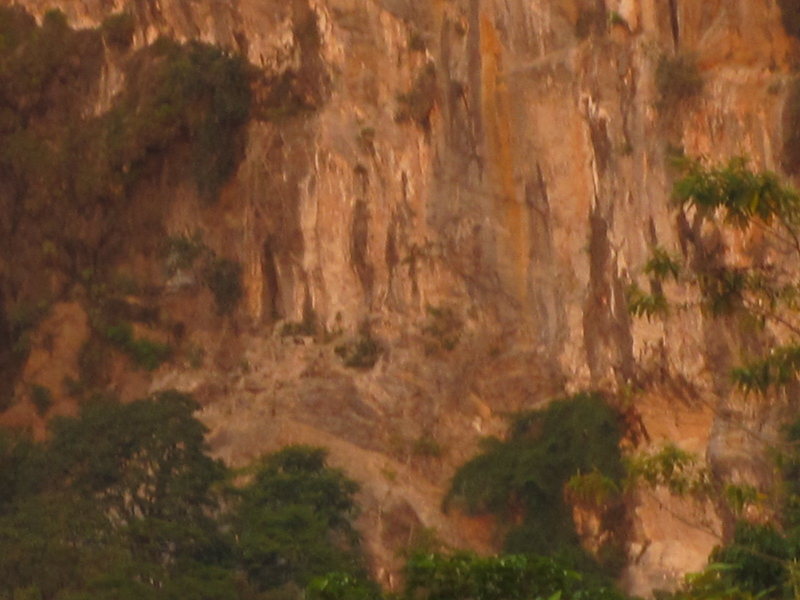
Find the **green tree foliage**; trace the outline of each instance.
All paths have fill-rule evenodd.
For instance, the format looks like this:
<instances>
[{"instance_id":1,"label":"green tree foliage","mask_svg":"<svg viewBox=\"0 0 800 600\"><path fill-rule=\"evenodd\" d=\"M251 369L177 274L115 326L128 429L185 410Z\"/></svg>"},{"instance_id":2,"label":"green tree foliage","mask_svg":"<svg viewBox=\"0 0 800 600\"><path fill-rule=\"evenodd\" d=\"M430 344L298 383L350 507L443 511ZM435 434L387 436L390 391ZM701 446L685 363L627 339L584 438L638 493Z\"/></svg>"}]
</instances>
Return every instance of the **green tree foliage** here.
<instances>
[{"instance_id":1,"label":"green tree foliage","mask_svg":"<svg viewBox=\"0 0 800 600\"><path fill-rule=\"evenodd\" d=\"M795 191L781 184L776 174L769 172L755 172L748 168L747 160L738 156L720 167L708 167L698 160L684 159L679 165L684 174L674 185L673 196L680 209L694 208L704 217L710 217L720 210L726 222L741 229L749 228L756 219L767 225L774 224L792 236L800 218L800 198Z\"/></svg>"},{"instance_id":2,"label":"green tree foliage","mask_svg":"<svg viewBox=\"0 0 800 600\"><path fill-rule=\"evenodd\" d=\"M479 557L470 553L458 553L450 555L432 554L413 555L406 568L407 585L406 598L419 600L619 600L623 597L612 589L594 584L582 575L553 559L539 556L519 555L509 555L494 557Z\"/></svg>"},{"instance_id":3,"label":"green tree foliage","mask_svg":"<svg viewBox=\"0 0 800 600\"><path fill-rule=\"evenodd\" d=\"M453 480L446 504L458 503L472 513L491 513L497 515L508 529L505 546L508 551L561 556L582 568L592 568L593 562L582 549L572 519L571 508L563 501L565 486L577 474L598 473L607 478L611 484L618 487L624 473L619 447L621 433L616 413L597 395L581 394L567 399L555 401L543 410L524 414L516 419L506 442L491 438L485 442L483 452L460 468ZM611 520L614 511L610 510L606 516Z\"/></svg>"},{"instance_id":4,"label":"green tree foliage","mask_svg":"<svg viewBox=\"0 0 800 600\"><path fill-rule=\"evenodd\" d=\"M673 594L661 594L656 597L674 600L752 600L757 598L775 600L800 598L800 513L800 450L797 445L800 435L800 420L795 420L786 430L786 443L778 457L782 483L779 489L783 503L775 518L769 523L740 520L736 522L731 539L711 552L709 565L703 572L689 576L683 588ZM735 494L748 502L756 496L754 490L745 488ZM678 464L687 464L686 457L679 457Z\"/></svg>"},{"instance_id":5,"label":"green tree foliage","mask_svg":"<svg viewBox=\"0 0 800 600\"><path fill-rule=\"evenodd\" d=\"M357 487L340 473L326 467L322 449L292 446L263 460L248 485L231 491L225 481L231 476L221 463L210 458L204 441L205 429L192 415L198 406L187 396L171 391L126 404L100 398L83 405L78 416L53 419L49 441L36 444L26 437L0 432L0 599L27 597L58 600L191 599L223 600L267 598L274 589L295 590L294 598L315 578L316 598L358 598L357 589L378 597L377 588L365 579L358 551L358 538L349 521L356 508L352 497Z\"/></svg>"},{"instance_id":6,"label":"green tree foliage","mask_svg":"<svg viewBox=\"0 0 800 600\"><path fill-rule=\"evenodd\" d=\"M772 525L764 525L740 521L736 526L733 538L728 544L715 550L711 556L712 563L729 564L732 568L722 573L720 578L723 585L766 597L779 598L787 597L790 592L788 564L793 552L788 539Z\"/></svg>"},{"instance_id":7,"label":"green tree foliage","mask_svg":"<svg viewBox=\"0 0 800 600\"><path fill-rule=\"evenodd\" d=\"M657 246L643 269L651 279L652 294L645 293L633 282L628 291L628 303L632 315L651 317L655 314L666 314L670 306L661 284L669 278L696 289L702 299L701 308L711 317L733 316L759 330L769 325L789 340L782 345L772 344L767 352L759 356L746 355L744 362L732 370L732 379L745 392L765 393L772 389L783 388L796 381L800 368L800 351L797 340L800 333L800 293L791 259L800 258L800 196L795 190L782 184L775 173L752 171L744 158L734 158L720 166L709 166L699 159L683 158L676 162L681 174L673 186L673 199L685 223L693 222L692 232L685 235L693 254L686 259L691 268L684 266L681 260ZM701 224L719 219L740 231L758 229L761 246L749 264L727 265L727 248L717 243L712 249L706 246L698 232ZM790 260L783 262L763 259L771 253Z\"/></svg>"},{"instance_id":8,"label":"green tree foliage","mask_svg":"<svg viewBox=\"0 0 800 600\"><path fill-rule=\"evenodd\" d=\"M80 597L81 593L96 597L157 597L156 592L174 580L187 581L204 566L213 566L229 551L214 517L219 505L214 490L226 473L221 465L205 454L204 427L191 416L196 406L186 395L166 391L148 399L125 404L99 399L83 406L78 417L54 419L49 440L44 444L19 441L4 443L4 462L12 463L10 490L0 517L0 579L9 599L21 589L35 589L45 598Z\"/></svg>"},{"instance_id":9,"label":"green tree foliage","mask_svg":"<svg viewBox=\"0 0 800 600\"><path fill-rule=\"evenodd\" d=\"M358 538L350 523L356 509L353 497L358 487L340 472L325 466L325 450L301 446L287 448L266 458L256 471L250 484L241 490L238 507L232 518L232 527L237 540L239 559L251 581L261 590L277 589L291 582L305 586L314 578L334 571L360 577L363 573L357 550Z\"/></svg>"},{"instance_id":10,"label":"green tree foliage","mask_svg":"<svg viewBox=\"0 0 800 600\"><path fill-rule=\"evenodd\" d=\"M377 586L366 581L362 578L355 577L346 573L332 572L322 576L314 578L306 588L306 599L311 600L378 600L381 596Z\"/></svg>"},{"instance_id":11,"label":"green tree foliage","mask_svg":"<svg viewBox=\"0 0 800 600\"><path fill-rule=\"evenodd\" d=\"M649 320L656 316L667 314L669 309L667 300L663 293L659 290L649 294L644 291L634 282L629 285L626 291L628 303L628 309L630 313L638 317L647 317Z\"/></svg>"}]
</instances>

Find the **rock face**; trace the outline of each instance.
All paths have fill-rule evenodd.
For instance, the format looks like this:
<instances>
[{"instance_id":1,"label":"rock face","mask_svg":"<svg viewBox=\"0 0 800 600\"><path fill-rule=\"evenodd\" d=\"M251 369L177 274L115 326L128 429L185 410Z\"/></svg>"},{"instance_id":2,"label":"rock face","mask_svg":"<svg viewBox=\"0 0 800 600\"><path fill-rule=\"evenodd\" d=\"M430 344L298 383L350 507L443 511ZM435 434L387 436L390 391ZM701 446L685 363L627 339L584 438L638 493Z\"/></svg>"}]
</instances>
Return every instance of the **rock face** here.
<instances>
[{"instance_id":1,"label":"rock face","mask_svg":"<svg viewBox=\"0 0 800 600\"><path fill-rule=\"evenodd\" d=\"M796 43L783 30L780 8L774 0L535 0L512 2L489 0L16 0L37 16L59 7L74 27L93 27L122 9L135 15L137 46L165 35L182 40L199 39L244 54L261 72L260 111L248 126L245 157L216 205L203 204L188 185L176 188L165 228L174 235L201 232L205 245L243 264L244 299L233 317L215 316L209 294L190 276L162 281L156 304L183 325L183 354L148 377L116 371L112 383L123 398L170 386L193 392L200 398L215 453L236 464L292 441L329 446L333 462L362 484L362 528L376 573L391 587L400 561L395 552L430 527L447 543L490 549L495 543L489 525L440 512L441 499L453 469L475 453L479 437L503 432L505 412L537 406L556 395L589 387L615 393L635 388L633 403L652 444L669 439L705 457L716 471L758 481L768 472L759 460L763 446L741 424L772 438L781 407L746 407L725 381L738 341L696 310L647 321L630 317L623 291L637 278L654 244L679 250L681 241L670 204L669 154L677 150L718 160L746 154L757 167L780 169L783 115ZM644 493L633 511L637 520L625 580L635 594L671 585L681 573L701 567L724 529L714 507ZM661 57L693 57L703 88L690 97L680 91L681 72L659 82ZM346 368L334 348L376 340L377 363L371 368ZM95 112L119 85L119 74L108 64ZM21 396L37 381L39 354L32 353L19 386ZM292 106L271 107L268 94L282 83L292 86ZM53 345L61 370L74 363L77 349L60 341ZM131 270L156 279L157 268L131 251ZM60 313L78 328L83 318L65 305Z\"/></svg>"}]
</instances>

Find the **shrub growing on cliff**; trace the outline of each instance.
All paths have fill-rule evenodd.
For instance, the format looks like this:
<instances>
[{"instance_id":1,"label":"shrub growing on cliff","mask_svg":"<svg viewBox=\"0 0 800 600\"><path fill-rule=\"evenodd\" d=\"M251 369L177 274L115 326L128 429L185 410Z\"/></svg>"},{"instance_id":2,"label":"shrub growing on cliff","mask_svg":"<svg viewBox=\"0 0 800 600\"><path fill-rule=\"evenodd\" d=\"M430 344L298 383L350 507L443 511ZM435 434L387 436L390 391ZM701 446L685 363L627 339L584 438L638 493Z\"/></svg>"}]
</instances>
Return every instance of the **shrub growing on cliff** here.
<instances>
[{"instance_id":1,"label":"shrub growing on cliff","mask_svg":"<svg viewBox=\"0 0 800 600\"><path fill-rule=\"evenodd\" d=\"M554 402L543 410L518 415L512 424L508 439L504 442L493 438L486 441L483 452L460 468L454 477L444 505L460 504L472 513L494 513L508 529L505 546L510 552L528 552L566 557L575 567L597 568L581 547L572 519L571 508L564 503L565 486L575 474L598 472L618 487L624 473L619 447L621 433L616 413L597 395L582 394ZM604 515L611 518L613 510Z\"/></svg>"},{"instance_id":2,"label":"shrub growing on cliff","mask_svg":"<svg viewBox=\"0 0 800 600\"><path fill-rule=\"evenodd\" d=\"M153 371L170 358L172 352L170 346L145 338L138 338L134 337L132 326L128 323L124 322L109 327L106 331L106 337L111 343L130 357L137 366L149 371Z\"/></svg>"},{"instance_id":3,"label":"shrub growing on cliff","mask_svg":"<svg viewBox=\"0 0 800 600\"><path fill-rule=\"evenodd\" d=\"M205 270L204 277L205 283L213 293L218 314L223 315L229 314L235 309L243 294L242 278L242 268L239 263L231 259L215 257L210 261Z\"/></svg>"},{"instance_id":4,"label":"shrub growing on cliff","mask_svg":"<svg viewBox=\"0 0 800 600\"><path fill-rule=\"evenodd\" d=\"M242 138L239 130L249 117L251 98L249 83L250 71L241 57L231 56L216 48L195 41L182 45L162 38L156 44L144 50L133 64L128 77L132 84L121 114L116 116L128 130L121 140L122 157L135 162L136 156L148 151L161 150L175 140L185 139L190 142L191 153L190 160L191 171L199 192L208 199L215 199L221 186L232 174L242 152Z\"/></svg>"},{"instance_id":5,"label":"shrub growing on cliff","mask_svg":"<svg viewBox=\"0 0 800 600\"><path fill-rule=\"evenodd\" d=\"M377 362L382 352L380 344L368 333L364 333L358 337L348 341L335 347L334 351L339 356L346 367L358 369L371 369Z\"/></svg>"},{"instance_id":6,"label":"shrub growing on cliff","mask_svg":"<svg viewBox=\"0 0 800 600\"><path fill-rule=\"evenodd\" d=\"M40 26L19 7L0 7L0 200L0 242L3 255L14 256L13 265L0 276L0 298L30 298L50 289L60 294L70 281L85 287L91 303L97 297L89 288L109 281L116 261L156 244L163 230L162 218L170 200L152 190L140 195L143 181L149 179L171 185L183 177L193 181L200 195L211 202L234 171L243 151L243 126L249 118L251 70L242 58L199 42L184 43L162 40L138 50L130 49L131 15L112 15L99 29L71 30L62 13L48 12ZM105 104L98 98L103 60L109 47L115 52L115 61L125 76L123 86L100 115L86 107ZM13 380L21 362L6 350L17 341L0 344L0 373ZM155 346L140 346L140 357L157 355Z\"/></svg>"}]
</instances>

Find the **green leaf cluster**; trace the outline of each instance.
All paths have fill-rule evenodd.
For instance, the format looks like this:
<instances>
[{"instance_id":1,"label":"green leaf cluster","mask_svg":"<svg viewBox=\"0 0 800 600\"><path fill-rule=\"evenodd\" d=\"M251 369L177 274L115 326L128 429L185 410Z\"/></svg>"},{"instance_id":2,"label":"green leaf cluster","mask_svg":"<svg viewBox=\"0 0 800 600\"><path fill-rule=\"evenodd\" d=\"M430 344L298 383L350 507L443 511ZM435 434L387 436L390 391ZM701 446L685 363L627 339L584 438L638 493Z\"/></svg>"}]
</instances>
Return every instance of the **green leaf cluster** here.
<instances>
[{"instance_id":1,"label":"green leaf cluster","mask_svg":"<svg viewBox=\"0 0 800 600\"><path fill-rule=\"evenodd\" d=\"M489 439L485 441L483 452L461 467L454 477L445 504L457 503L472 513L491 513L497 515L507 528L505 547L510 552L521 552L564 557L573 566L589 569L597 568L594 562L583 550L573 524L571 508L564 501L565 485L577 474L598 473L618 487L625 473L619 449L621 433L617 415L597 394L580 394L569 398L555 401L542 410L519 415L513 423L507 440Z\"/></svg>"},{"instance_id":2,"label":"green leaf cluster","mask_svg":"<svg viewBox=\"0 0 800 600\"><path fill-rule=\"evenodd\" d=\"M628 311L633 315L639 317L644 317L651 319L654 317L667 314L669 310L669 306L666 298L663 292L659 291L649 294L644 291L634 282L627 287L626 293L628 304Z\"/></svg>"},{"instance_id":3,"label":"green leaf cluster","mask_svg":"<svg viewBox=\"0 0 800 600\"><path fill-rule=\"evenodd\" d=\"M768 224L775 220L788 224L797 224L800 216L800 198L795 191L781 184L777 175L771 172L755 172L748 168L748 161L742 157L736 157L729 160L727 164L717 167L706 167L701 161L694 159L683 159L678 165L685 174L674 184L673 195L676 203L682 209L693 208L705 216L712 216L716 211L721 210L725 221L739 228L747 228L756 218Z\"/></svg>"},{"instance_id":4,"label":"green leaf cluster","mask_svg":"<svg viewBox=\"0 0 800 600\"><path fill-rule=\"evenodd\" d=\"M450 554L419 554L412 557L406 567L407 586L406 597L421 600L621 600L623 596L614 590L589 579L553 558L516 554L486 557L464 552Z\"/></svg>"},{"instance_id":5,"label":"green leaf cluster","mask_svg":"<svg viewBox=\"0 0 800 600\"><path fill-rule=\"evenodd\" d=\"M628 480L628 485L634 485L641 481L652 487L663 486L676 495L697 494L706 494L711 488L711 474L699 466L698 457L694 454L681 449L672 443L668 443L658 450L628 457L626 464Z\"/></svg>"},{"instance_id":6,"label":"green leaf cluster","mask_svg":"<svg viewBox=\"0 0 800 600\"><path fill-rule=\"evenodd\" d=\"M325 466L324 450L295 446L268 457L252 469L252 482L232 489L227 483L232 474L219 462L208 456L203 425L191 416L198 406L186 395L170 391L126 404L100 397L83 405L78 416L53 419L49 439L41 444L0 430L0 599L45 598L54 600L121 599L176 600L190 598L213 600L264 600L277 590L296 589L295 598L311 579L335 571L366 587L356 535L350 523L354 510L355 483Z\"/></svg>"},{"instance_id":7,"label":"green leaf cluster","mask_svg":"<svg viewBox=\"0 0 800 600\"><path fill-rule=\"evenodd\" d=\"M152 372L169 359L172 351L169 345L156 342L147 338L136 338L130 323L124 322L109 327L106 332L106 337L111 343L129 356L137 366Z\"/></svg>"},{"instance_id":8,"label":"green leaf cluster","mask_svg":"<svg viewBox=\"0 0 800 600\"><path fill-rule=\"evenodd\" d=\"M333 572L361 574L360 558L357 550L358 538L350 522L357 510L353 498L358 486L340 472L326 467L324 449L294 445L267 457L259 467L251 483L239 493L239 507L232 521L233 532L237 539L242 564L249 578L261 589L280 587L292 581L304 587L314 578Z\"/></svg>"},{"instance_id":9,"label":"green leaf cluster","mask_svg":"<svg viewBox=\"0 0 800 600\"><path fill-rule=\"evenodd\" d=\"M648 275L660 281L670 278L678 280L683 268L680 258L675 256L660 246L656 246L652 248L651 255L644 267L644 272Z\"/></svg>"},{"instance_id":10,"label":"green leaf cluster","mask_svg":"<svg viewBox=\"0 0 800 600\"><path fill-rule=\"evenodd\" d=\"M768 324L790 336L790 341L781 345L773 345L764 356L747 358L731 372L733 382L743 391L764 394L773 389L784 388L796 381L800 370L800 350L794 340L800 332L797 320L800 290L794 273L770 258L772 254L787 253L796 257L800 256L800 195L790 187L783 185L775 173L753 171L745 158L736 157L721 165L711 166L701 159L682 157L675 161L682 175L674 183L673 198L688 227L689 218L694 221L692 231L686 230L685 236L690 245L684 246L684 254L691 257L690 268L684 268L681 260L656 245L642 271L651 277L652 294L646 293L634 283L627 290L628 306L632 315L651 317L668 312L670 305L661 285L665 279L672 278L697 290L701 298L700 307L709 316L734 318L751 332L764 330ZM704 243L699 228L705 221L719 219L741 230L758 227L761 253L746 264L726 265L726 245L717 243L712 248Z\"/></svg>"},{"instance_id":11,"label":"green leaf cluster","mask_svg":"<svg viewBox=\"0 0 800 600\"><path fill-rule=\"evenodd\" d=\"M773 347L767 357L749 362L733 369L732 374L733 381L745 392L753 392L764 394L771 388L785 386L797 380L797 376L800 371L800 345L794 343L786 345Z\"/></svg>"}]
</instances>

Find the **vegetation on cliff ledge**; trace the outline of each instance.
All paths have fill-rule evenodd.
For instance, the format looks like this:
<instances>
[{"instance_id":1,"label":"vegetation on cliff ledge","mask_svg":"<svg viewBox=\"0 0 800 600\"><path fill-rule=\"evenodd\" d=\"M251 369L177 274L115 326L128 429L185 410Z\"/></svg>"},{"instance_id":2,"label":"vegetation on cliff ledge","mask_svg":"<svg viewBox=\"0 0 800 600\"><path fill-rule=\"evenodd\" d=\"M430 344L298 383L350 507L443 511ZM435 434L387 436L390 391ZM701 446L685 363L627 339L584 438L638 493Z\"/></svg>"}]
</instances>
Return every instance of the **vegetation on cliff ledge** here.
<instances>
[{"instance_id":1,"label":"vegetation on cliff ledge","mask_svg":"<svg viewBox=\"0 0 800 600\"><path fill-rule=\"evenodd\" d=\"M491 513L498 517L506 532L505 549L513 553L534 553L559 557L575 568L598 573L601 566L583 548L573 522L572 506L563 500L568 482L576 497L597 502L607 529L614 529L621 535L623 530L619 504L615 502L613 493L595 498L596 494L587 494L589 486L598 478L611 490L619 490L624 471L620 450L621 432L618 415L596 394L580 394L569 398L552 402L543 410L524 413L515 417L508 440L488 439L481 454L461 467L454 478L445 504L460 504L472 513ZM612 570L618 563L620 539L611 536L598 555L603 566Z\"/></svg>"},{"instance_id":2,"label":"vegetation on cliff ledge","mask_svg":"<svg viewBox=\"0 0 800 600\"><path fill-rule=\"evenodd\" d=\"M0 277L0 408L9 403L16 374L27 354L27 336L37 319L15 320L14 314L45 314L51 302L73 293L90 303L89 312L98 313L109 296L96 290L112 291L113 272L119 261L136 253L154 253L164 236L163 218L181 181L191 181L200 199L213 203L243 155L244 130L251 108L251 69L244 59L201 42L179 43L165 38L140 49L132 49L133 17L126 14L111 16L98 29L73 30L59 11L48 11L40 25L20 7L0 7L0 255L4 256ZM220 313L230 312L241 295L236 264L221 257L207 275ZM110 99L103 96L103 72L121 75L122 85ZM106 327L120 325L100 319L94 335L102 339ZM151 369L154 348L147 348L142 362ZM123 350L141 358L140 348L125 342ZM167 355L157 351L156 363Z\"/></svg>"}]
</instances>

